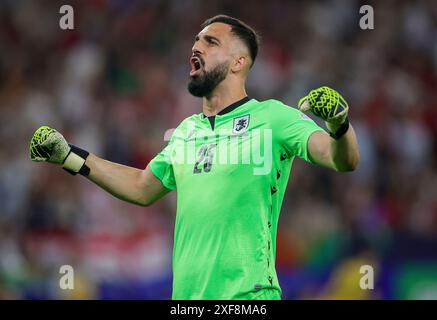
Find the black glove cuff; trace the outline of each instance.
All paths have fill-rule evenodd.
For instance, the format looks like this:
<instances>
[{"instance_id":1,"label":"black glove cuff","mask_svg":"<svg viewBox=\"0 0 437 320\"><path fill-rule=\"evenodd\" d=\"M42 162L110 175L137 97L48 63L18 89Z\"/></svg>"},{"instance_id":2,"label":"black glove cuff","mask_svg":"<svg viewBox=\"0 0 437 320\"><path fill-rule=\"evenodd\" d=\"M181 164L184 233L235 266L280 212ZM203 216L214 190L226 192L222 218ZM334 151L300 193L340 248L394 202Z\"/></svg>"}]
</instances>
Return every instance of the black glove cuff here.
<instances>
[{"instance_id":1,"label":"black glove cuff","mask_svg":"<svg viewBox=\"0 0 437 320\"><path fill-rule=\"evenodd\" d=\"M71 149L70 151L64 160L67 159L71 152L86 160L89 155L89 152L71 144L69 144L69 145ZM78 173L84 176L88 176L90 172L90 170L88 166L84 163L78 172L75 172L71 170L64 168L63 169L69 173L73 175L75 175Z\"/></svg>"},{"instance_id":2,"label":"black glove cuff","mask_svg":"<svg viewBox=\"0 0 437 320\"><path fill-rule=\"evenodd\" d=\"M348 117L347 116L343 124L339 127L335 133L329 132L331 133L329 133L332 138L336 140L340 139L344 134L348 131L349 127L350 126Z\"/></svg>"}]
</instances>

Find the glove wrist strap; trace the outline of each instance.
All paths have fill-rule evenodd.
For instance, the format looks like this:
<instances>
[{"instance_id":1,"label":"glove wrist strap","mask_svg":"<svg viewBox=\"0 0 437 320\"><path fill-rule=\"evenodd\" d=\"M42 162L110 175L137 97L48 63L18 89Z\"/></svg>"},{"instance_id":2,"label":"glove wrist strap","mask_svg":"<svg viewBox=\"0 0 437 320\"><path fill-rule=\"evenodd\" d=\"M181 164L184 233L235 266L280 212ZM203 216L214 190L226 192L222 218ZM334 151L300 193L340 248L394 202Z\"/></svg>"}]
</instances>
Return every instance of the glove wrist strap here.
<instances>
[{"instance_id":1,"label":"glove wrist strap","mask_svg":"<svg viewBox=\"0 0 437 320\"><path fill-rule=\"evenodd\" d=\"M90 168L84 164L89 154L90 153L73 145L69 143L70 149L71 147L70 151L65 159L63 163L63 169L70 173L70 174L75 175L78 173L84 176L88 176L90 172Z\"/></svg>"},{"instance_id":2,"label":"glove wrist strap","mask_svg":"<svg viewBox=\"0 0 437 320\"><path fill-rule=\"evenodd\" d=\"M337 140L339 139L348 131L349 127L349 120L347 116L345 120L342 124L341 124L335 132L336 133L330 132L329 131L330 136L334 139Z\"/></svg>"}]
</instances>

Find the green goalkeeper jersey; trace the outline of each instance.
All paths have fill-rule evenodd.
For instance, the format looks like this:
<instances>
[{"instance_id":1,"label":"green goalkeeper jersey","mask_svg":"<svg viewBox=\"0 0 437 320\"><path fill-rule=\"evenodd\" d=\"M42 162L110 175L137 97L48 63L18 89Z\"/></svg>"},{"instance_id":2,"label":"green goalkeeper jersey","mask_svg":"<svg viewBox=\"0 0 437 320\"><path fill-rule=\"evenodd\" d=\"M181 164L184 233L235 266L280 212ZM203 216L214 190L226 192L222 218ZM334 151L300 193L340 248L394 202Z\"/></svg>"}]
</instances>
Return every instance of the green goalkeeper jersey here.
<instances>
[{"instance_id":1,"label":"green goalkeeper jersey","mask_svg":"<svg viewBox=\"0 0 437 320\"><path fill-rule=\"evenodd\" d=\"M175 225L173 257L173 299L281 299L281 291L275 269L277 223L293 160L297 156L310 163L307 147L308 138L314 131L323 130L315 122L299 111L276 100L258 101L247 97L226 108L213 117L205 117L202 113L186 118L174 131L168 144L150 163L151 170L167 189L177 190L177 209Z\"/></svg>"}]
</instances>

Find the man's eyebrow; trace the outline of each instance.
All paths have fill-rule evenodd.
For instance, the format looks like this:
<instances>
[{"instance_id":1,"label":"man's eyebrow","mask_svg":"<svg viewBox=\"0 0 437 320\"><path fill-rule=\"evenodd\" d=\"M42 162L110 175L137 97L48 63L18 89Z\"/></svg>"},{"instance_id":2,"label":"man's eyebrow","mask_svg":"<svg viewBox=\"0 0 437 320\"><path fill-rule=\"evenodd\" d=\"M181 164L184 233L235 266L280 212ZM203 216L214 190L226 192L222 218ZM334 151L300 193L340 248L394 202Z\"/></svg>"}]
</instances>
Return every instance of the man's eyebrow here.
<instances>
[{"instance_id":1,"label":"man's eyebrow","mask_svg":"<svg viewBox=\"0 0 437 320\"><path fill-rule=\"evenodd\" d=\"M208 40L214 40L218 42L218 43L222 43L220 41L217 37L209 35L204 35L203 37ZM198 41L200 38L200 36L198 35L195 36L195 41Z\"/></svg>"},{"instance_id":2,"label":"man's eyebrow","mask_svg":"<svg viewBox=\"0 0 437 320\"><path fill-rule=\"evenodd\" d=\"M220 40L216 37L209 35L205 35L204 37L209 40L214 40L218 42L219 44L220 42Z\"/></svg>"}]
</instances>

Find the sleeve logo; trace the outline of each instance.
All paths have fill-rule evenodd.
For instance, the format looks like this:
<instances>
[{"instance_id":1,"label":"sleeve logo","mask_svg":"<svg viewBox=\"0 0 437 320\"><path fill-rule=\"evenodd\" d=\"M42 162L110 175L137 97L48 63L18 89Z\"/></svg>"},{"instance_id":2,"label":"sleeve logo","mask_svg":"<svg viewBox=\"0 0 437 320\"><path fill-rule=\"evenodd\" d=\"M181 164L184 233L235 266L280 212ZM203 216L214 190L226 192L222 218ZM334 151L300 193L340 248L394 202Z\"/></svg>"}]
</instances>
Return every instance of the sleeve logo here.
<instances>
[{"instance_id":1,"label":"sleeve logo","mask_svg":"<svg viewBox=\"0 0 437 320\"><path fill-rule=\"evenodd\" d=\"M305 114L301 112L299 112L299 115L301 119L306 120L311 120L311 118L310 118Z\"/></svg>"}]
</instances>

